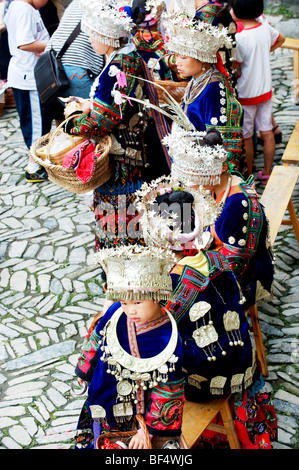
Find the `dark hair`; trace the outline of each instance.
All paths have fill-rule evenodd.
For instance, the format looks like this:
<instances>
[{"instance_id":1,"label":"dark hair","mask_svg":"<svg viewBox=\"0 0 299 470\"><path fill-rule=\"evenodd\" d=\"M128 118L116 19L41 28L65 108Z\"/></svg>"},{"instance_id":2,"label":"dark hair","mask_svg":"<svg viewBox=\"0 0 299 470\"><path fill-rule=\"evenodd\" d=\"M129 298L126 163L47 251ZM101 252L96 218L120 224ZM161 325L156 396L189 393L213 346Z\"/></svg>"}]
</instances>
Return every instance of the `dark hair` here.
<instances>
[{"instance_id":1,"label":"dark hair","mask_svg":"<svg viewBox=\"0 0 299 470\"><path fill-rule=\"evenodd\" d=\"M131 8L132 18L135 24L138 25L142 23L143 23L145 17L150 11L151 10L146 10L145 6L146 4L146 0L133 0Z\"/></svg>"},{"instance_id":2,"label":"dark hair","mask_svg":"<svg viewBox=\"0 0 299 470\"><path fill-rule=\"evenodd\" d=\"M212 146L219 145L223 145L223 140L220 132L215 128L210 128L206 131L206 135L203 137L202 141L202 145Z\"/></svg>"},{"instance_id":3,"label":"dark hair","mask_svg":"<svg viewBox=\"0 0 299 470\"><path fill-rule=\"evenodd\" d=\"M262 14L264 9L264 4L263 0L230 0L229 5L229 7L232 7L235 16L239 19L247 19L256 18Z\"/></svg>"},{"instance_id":4,"label":"dark hair","mask_svg":"<svg viewBox=\"0 0 299 470\"><path fill-rule=\"evenodd\" d=\"M159 204L158 214L159 212L162 218L164 213L166 217L168 214L174 212L178 214L178 221L180 221L180 230L184 233L189 233L193 231L195 226L195 215L192 206L194 199L193 195L187 191L181 190L174 190L170 193L167 193L157 196L155 202ZM188 210L186 205L190 205L190 211Z\"/></svg>"}]
</instances>

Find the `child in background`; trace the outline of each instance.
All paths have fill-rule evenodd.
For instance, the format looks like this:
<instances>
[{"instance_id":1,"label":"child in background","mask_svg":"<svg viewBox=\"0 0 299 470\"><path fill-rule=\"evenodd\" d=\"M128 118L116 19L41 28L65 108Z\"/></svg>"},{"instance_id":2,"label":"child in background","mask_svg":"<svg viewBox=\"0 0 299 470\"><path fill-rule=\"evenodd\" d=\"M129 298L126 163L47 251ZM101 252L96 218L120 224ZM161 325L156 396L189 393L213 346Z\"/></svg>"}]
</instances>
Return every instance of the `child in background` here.
<instances>
[{"instance_id":1,"label":"child in background","mask_svg":"<svg viewBox=\"0 0 299 470\"><path fill-rule=\"evenodd\" d=\"M175 321L171 312L160 306L160 300L172 299L172 285L169 271L174 262L172 255L168 258L161 250L152 251L144 247L124 247L120 248L102 250L96 255L107 275L107 299L115 301L100 320L84 348L75 370L79 383L89 382L88 397L83 407L78 424L77 447L92 447L96 448L98 436L106 432L131 430L133 415L143 414L150 437L157 435L174 439L181 434L182 413L184 400L184 392L182 368L182 346ZM129 449L139 449L146 448L146 439L142 432L137 432L129 443Z\"/></svg>"},{"instance_id":2,"label":"child in background","mask_svg":"<svg viewBox=\"0 0 299 470\"><path fill-rule=\"evenodd\" d=\"M17 1L13 0L10 4L4 16L4 22L7 29L9 49L11 57L8 68L8 73L7 78L8 84L12 89L20 121L20 125L23 137L27 147L29 149L33 142L49 132L51 128L52 120L48 106L41 104L37 90L34 75L34 68L39 56L43 53L49 39L49 35L40 15L39 9L47 4L47 0L23 0ZM29 156L28 166L25 175L26 180L30 182L41 182L48 179L46 171Z\"/></svg>"},{"instance_id":3,"label":"child in background","mask_svg":"<svg viewBox=\"0 0 299 470\"><path fill-rule=\"evenodd\" d=\"M273 133L272 114L272 82L270 60L270 53L282 45L285 39L280 33L266 22L259 22L256 18L263 14L263 0L231 0L231 14L234 20L241 23L243 27L242 31L236 34L236 64L237 68L239 100L243 107L244 112L243 133L248 173L252 175L254 156L253 138L254 130L259 131L264 143L264 168L258 172L258 178L266 185L270 176L274 159L275 149L275 138Z\"/></svg>"}]
</instances>

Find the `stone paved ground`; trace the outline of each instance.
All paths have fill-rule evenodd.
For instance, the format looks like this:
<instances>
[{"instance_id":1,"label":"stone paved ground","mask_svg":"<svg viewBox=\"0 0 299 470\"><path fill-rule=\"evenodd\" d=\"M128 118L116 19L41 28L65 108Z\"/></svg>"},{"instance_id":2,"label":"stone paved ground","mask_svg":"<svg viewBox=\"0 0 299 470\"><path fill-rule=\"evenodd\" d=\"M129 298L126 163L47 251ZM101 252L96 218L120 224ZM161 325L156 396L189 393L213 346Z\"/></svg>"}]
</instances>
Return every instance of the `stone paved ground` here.
<instances>
[{"instance_id":1,"label":"stone paved ground","mask_svg":"<svg viewBox=\"0 0 299 470\"><path fill-rule=\"evenodd\" d=\"M78 417L84 398L73 394L71 386L76 384L74 367L92 318L102 305L103 299L99 268L93 264L94 242L94 218L82 195L74 195L49 182L35 185L24 182L24 172L27 162L27 152L21 136L16 110L6 109L0 120L0 247L1 270L0 275L0 386L0 449L67 449L71 447ZM299 344L299 248L292 229L283 225L275 243L276 269L273 301L259 304L260 318L268 360L269 374L266 383L273 393L279 428L278 439L275 448L298 448L299 382L298 356ZM279 50L273 55L272 64L275 93L275 116L283 131L283 143L277 146L275 163L280 164L281 156L299 115L299 106L294 104L292 93L293 70L291 51ZM262 167L262 154L259 146L256 161L257 171ZM297 211L299 204L299 187L297 184L293 199ZM260 195L263 189L257 181L257 189Z\"/></svg>"}]
</instances>

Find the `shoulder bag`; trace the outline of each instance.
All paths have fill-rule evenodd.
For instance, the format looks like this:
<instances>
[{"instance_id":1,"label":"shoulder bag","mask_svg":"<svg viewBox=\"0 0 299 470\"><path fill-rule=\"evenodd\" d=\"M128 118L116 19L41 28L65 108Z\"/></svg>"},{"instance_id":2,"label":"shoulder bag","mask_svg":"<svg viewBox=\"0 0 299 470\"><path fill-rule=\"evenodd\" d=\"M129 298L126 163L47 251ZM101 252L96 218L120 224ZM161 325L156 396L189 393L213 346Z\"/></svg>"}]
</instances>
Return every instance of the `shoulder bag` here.
<instances>
[{"instance_id":1,"label":"shoulder bag","mask_svg":"<svg viewBox=\"0 0 299 470\"><path fill-rule=\"evenodd\" d=\"M69 85L69 81L64 71L61 58L75 38L77 37L81 29L81 21L80 21L67 40L62 48L58 53L52 48L48 51L42 54L35 65L34 72L38 94L42 103L49 103L53 102L62 94L66 91Z\"/></svg>"}]
</instances>

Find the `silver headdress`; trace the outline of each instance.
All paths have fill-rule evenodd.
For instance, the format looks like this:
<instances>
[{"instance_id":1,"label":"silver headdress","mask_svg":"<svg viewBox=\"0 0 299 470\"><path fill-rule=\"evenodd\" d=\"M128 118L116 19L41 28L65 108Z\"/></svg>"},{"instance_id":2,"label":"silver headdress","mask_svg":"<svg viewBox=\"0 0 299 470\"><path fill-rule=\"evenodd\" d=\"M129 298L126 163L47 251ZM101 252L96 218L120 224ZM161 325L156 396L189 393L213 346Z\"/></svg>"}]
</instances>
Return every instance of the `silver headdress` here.
<instances>
[{"instance_id":1,"label":"silver headdress","mask_svg":"<svg viewBox=\"0 0 299 470\"><path fill-rule=\"evenodd\" d=\"M158 21L163 11L166 11L166 5L164 0L147 0L145 4L145 8L146 12L150 12L150 16L149 20L154 20Z\"/></svg>"},{"instance_id":2,"label":"silver headdress","mask_svg":"<svg viewBox=\"0 0 299 470\"><path fill-rule=\"evenodd\" d=\"M107 278L107 287L106 298L110 300L128 299L129 300L137 299L170 300L173 298L172 284L169 273L175 262L175 260L172 253L161 249L152 250L151 248L137 245L131 245L114 248L104 249L95 254L96 261L100 263L106 274Z\"/></svg>"},{"instance_id":3,"label":"silver headdress","mask_svg":"<svg viewBox=\"0 0 299 470\"><path fill-rule=\"evenodd\" d=\"M194 18L190 17L185 14L175 14L177 15L168 16L166 20L166 33L169 39L167 45L168 50L175 53L194 58L202 62L213 63L217 63L217 52L224 46L228 49L232 49L232 40L228 35L228 30L224 27L220 28Z\"/></svg>"},{"instance_id":4,"label":"silver headdress","mask_svg":"<svg viewBox=\"0 0 299 470\"><path fill-rule=\"evenodd\" d=\"M127 38L131 32L134 25L131 19L122 8L123 4L116 0L80 0L80 4L82 12L81 28L86 34L104 44L106 44L117 48L120 47L120 38Z\"/></svg>"},{"instance_id":5,"label":"silver headdress","mask_svg":"<svg viewBox=\"0 0 299 470\"><path fill-rule=\"evenodd\" d=\"M186 130L174 123L172 127L171 133L166 136L163 140L163 144L169 148L169 153L172 159L171 173L173 178L178 180L184 185L190 186L207 185L216 185L220 183L220 176L224 168L224 164L227 159L227 153L223 145L206 145L203 139L207 132L191 131Z\"/></svg>"},{"instance_id":6,"label":"silver headdress","mask_svg":"<svg viewBox=\"0 0 299 470\"><path fill-rule=\"evenodd\" d=\"M181 251L185 248L195 248L199 249L205 246L206 242L203 235L206 228L214 224L221 211L219 206L212 197L209 192L201 188L195 190L189 187L184 187L179 184L181 183L170 176L167 176L156 179L150 183L144 183L139 191L136 192L135 204L140 215L139 221L141 225L143 238L148 246L177 251ZM192 206L187 203L184 207L180 218L176 209L175 204L165 207L164 202L160 205L157 201L157 197L166 193L171 193L175 191L185 191L191 194L194 199ZM186 222L185 226L190 227L189 221L194 211L194 229L187 230L185 234L182 229L182 222Z\"/></svg>"}]
</instances>

